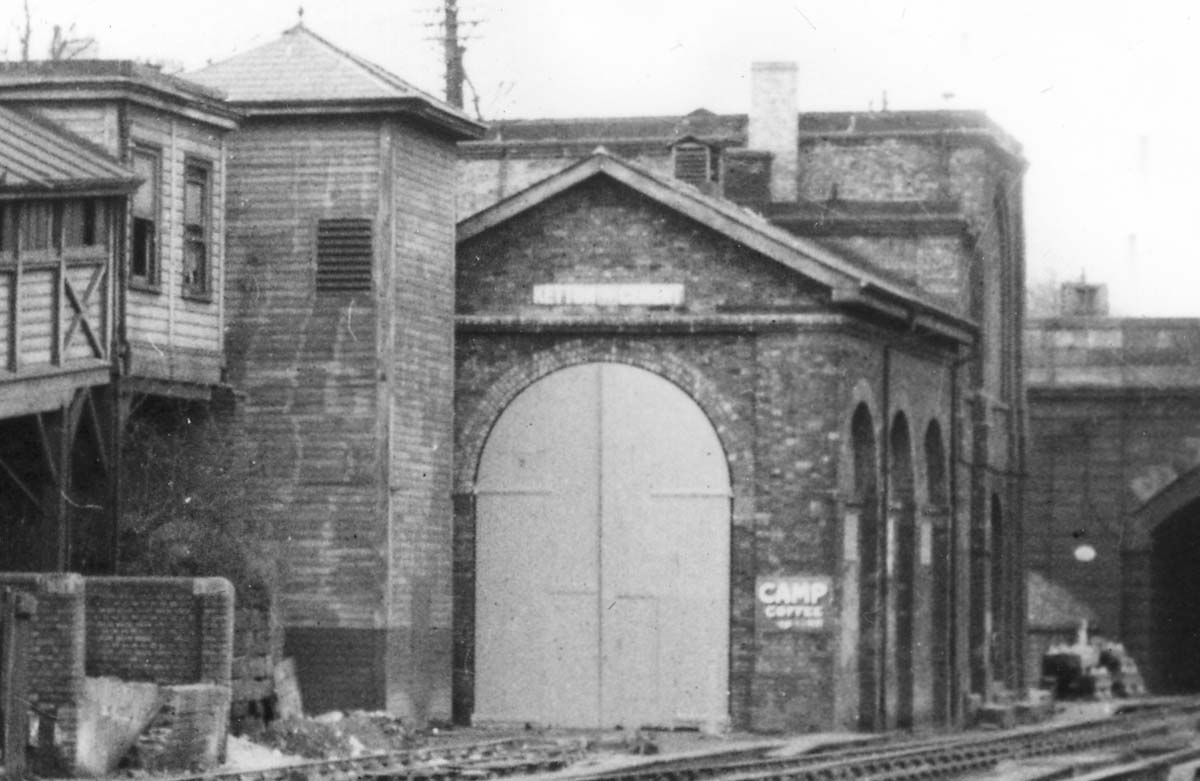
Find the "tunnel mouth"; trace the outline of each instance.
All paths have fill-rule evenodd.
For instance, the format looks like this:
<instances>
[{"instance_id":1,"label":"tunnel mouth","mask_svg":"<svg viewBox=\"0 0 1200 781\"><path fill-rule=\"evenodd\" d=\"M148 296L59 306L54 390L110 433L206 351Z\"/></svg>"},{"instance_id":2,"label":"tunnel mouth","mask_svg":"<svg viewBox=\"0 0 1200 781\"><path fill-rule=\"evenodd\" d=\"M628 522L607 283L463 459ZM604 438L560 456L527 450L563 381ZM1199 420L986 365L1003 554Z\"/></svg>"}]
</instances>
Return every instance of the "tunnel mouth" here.
<instances>
[{"instance_id":1,"label":"tunnel mouth","mask_svg":"<svg viewBox=\"0 0 1200 781\"><path fill-rule=\"evenodd\" d=\"M1152 690L1159 694L1200 693L1200 667L1190 662L1200 657L1200 496L1166 518L1153 530L1151 546L1151 604L1152 626L1151 648L1152 658Z\"/></svg>"}]
</instances>

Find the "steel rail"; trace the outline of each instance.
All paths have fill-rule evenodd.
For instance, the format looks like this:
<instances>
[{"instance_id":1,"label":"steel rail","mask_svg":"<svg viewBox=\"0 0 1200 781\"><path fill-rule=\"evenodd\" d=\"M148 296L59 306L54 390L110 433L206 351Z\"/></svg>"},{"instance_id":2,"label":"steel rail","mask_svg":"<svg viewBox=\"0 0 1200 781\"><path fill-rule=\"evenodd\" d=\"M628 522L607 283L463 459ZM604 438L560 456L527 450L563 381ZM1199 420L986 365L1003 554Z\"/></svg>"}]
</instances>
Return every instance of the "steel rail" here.
<instances>
[{"instance_id":1,"label":"steel rail","mask_svg":"<svg viewBox=\"0 0 1200 781\"><path fill-rule=\"evenodd\" d=\"M156 777L154 781L302 781L313 779L332 781L367 778L447 778L472 768L485 766L490 762L499 764L507 762L518 772L523 767L557 769L585 754L583 743L555 743L515 737L494 740L363 754L355 757L305 761L268 768L249 770L224 770Z\"/></svg>"},{"instance_id":2,"label":"steel rail","mask_svg":"<svg viewBox=\"0 0 1200 781\"><path fill-rule=\"evenodd\" d=\"M880 747L869 747L783 757L743 758L716 761L694 758L682 761L662 760L645 765L608 772L572 775L571 781L802 781L829 781L833 779L923 779L948 778L991 768L1002 760L1036 757L1100 747L1130 747L1174 733L1195 730L1196 713L1200 711L1200 699L1176 701L1110 718L1078 722L1055 727L1035 726L1000 733L948 736Z\"/></svg>"},{"instance_id":3,"label":"steel rail","mask_svg":"<svg viewBox=\"0 0 1200 781\"><path fill-rule=\"evenodd\" d=\"M895 735L863 735L863 741L848 748L826 748L789 756L778 755L778 748L757 746L683 758L663 758L608 771L559 774L558 778L578 781L870 781L949 778L993 767L1003 760L1039 757L1098 747L1132 747L1169 735L1195 731L1200 697L1143 704L1133 711L1108 718L1050 727L1043 725L1000 732L946 735L915 740L898 740ZM366 754L352 758L308 761L266 769L218 771L159 777L155 781L442 781L468 781L558 771L588 754L585 741L557 741L530 736Z\"/></svg>"}]
</instances>

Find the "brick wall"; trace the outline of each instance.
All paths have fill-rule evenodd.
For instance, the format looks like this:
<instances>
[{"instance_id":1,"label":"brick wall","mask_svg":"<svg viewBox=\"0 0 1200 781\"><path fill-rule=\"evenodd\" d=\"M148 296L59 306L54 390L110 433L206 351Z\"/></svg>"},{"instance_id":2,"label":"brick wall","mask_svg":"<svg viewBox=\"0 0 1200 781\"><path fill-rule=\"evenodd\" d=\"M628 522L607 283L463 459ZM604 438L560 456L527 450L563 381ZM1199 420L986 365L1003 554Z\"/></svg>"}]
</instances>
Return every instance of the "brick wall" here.
<instances>
[{"instance_id":1,"label":"brick wall","mask_svg":"<svg viewBox=\"0 0 1200 781\"><path fill-rule=\"evenodd\" d=\"M1191 320L1092 318L1064 318L1033 321L1026 336L1030 384L1030 471L1027 505L1030 516L1028 565L1095 610L1101 632L1124 642L1142 668L1152 689L1161 684L1174 659L1158 657L1155 639L1157 616L1151 567L1152 537L1133 520L1137 510L1200 465L1200 397L1194 389L1200 381L1200 322ZM1072 554L1080 545L1089 545L1097 552L1093 561L1080 561Z\"/></svg>"},{"instance_id":2,"label":"brick wall","mask_svg":"<svg viewBox=\"0 0 1200 781\"><path fill-rule=\"evenodd\" d=\"M857 710L853 640L841 628L854 621L843 614L827 633L755 638L755 576L799 572L833 576L839 610L858 583L845 576L844 516L849 419L858 401L869 399L880 439L900 411L910 423L917 505L927 507L926 468L919 448L930 422L952 431L950 356L936 345L894 344L887 331L823 310L821 290L697 224L609 184L589 182L460 246L458 279L459 311L476 319L460 321L457 346L456 429L455 648L456 716L470 714L474 639L474 472L491 426L509 402L529 384L561 368L586 362L615 361L651 370L681 387L709 417L726 453L732 481L730 709L736 727L763 730L798 730L853 726ZM666 318L641 312L607 312L587 330L564 327L567 309L531 307L530 287L537 282L633 281L684 282L687 292L684 310ZM928 722L932 705L927 694L933 675L929 654L929 561L917 568L915 679L919 721ZM738 315L776 311L807 312L811 317L752 325ZM487 321L487 315L522 314L521 324L504 327ZM708 318L704 326L684 324L696 313Z\"/></svg>"},{"instance_id":3,"label":"brick wall","mask_svg":"<svg viewBox=\"0 0 1200 781\"><path fill-rule=\"evenodd\" d=\"M38 600L38 611L33 620L28 680L36 727L40 770L52 772L64 770L73 766L78 705L84 686L84 628L85 624L84 579L76 574L26 574L0 573L0 585L26 590Z\"/></svg>"},{"instance_id":4,"label":"brick wall","mask_svg":"<svg viewBox=\"0 0 1200 781\"><path fill-rule=\"evenodd\" d=\"M0 585L26 590L38 599L38 610L33 623L29 687L38 725L38 743L41 766L45 772L62 772L74 767L79 712L87 677L108 676L160 684L202 684L224 691L226 712L228 708L234 601L232 584L220 578L130 578L84 577L74 574L28 574L0 573Z\"/></svg>"},{"instance_id":5,"label":"brick wall","mask_svg":"<svg viewBox=\"0 0 1200 781\"><path fill-rule=\"evenodd\" d=\"M88 578L86 588L86 673L91 677L110 676L130 681L148 681L164 684L200 683L229 684L232 647L233 591L231 584L221 579L115 577L111 578Z\"/></svg>"}]
</instances>

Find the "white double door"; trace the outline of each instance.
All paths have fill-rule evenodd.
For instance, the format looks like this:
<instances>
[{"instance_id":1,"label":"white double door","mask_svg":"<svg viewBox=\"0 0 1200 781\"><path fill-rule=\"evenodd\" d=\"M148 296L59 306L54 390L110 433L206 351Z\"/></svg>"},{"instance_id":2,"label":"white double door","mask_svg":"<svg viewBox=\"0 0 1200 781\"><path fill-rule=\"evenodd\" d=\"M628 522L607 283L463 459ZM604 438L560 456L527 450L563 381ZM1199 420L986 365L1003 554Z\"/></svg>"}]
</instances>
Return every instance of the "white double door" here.
<instances>
[{"instance_id":1,"label":"white double door","mask_svg":"<svg viewBox=\"0 0 1200 781\"><path fill-rule=\"evenodd\" d=\"M621 363L595 363L564 369L533 384L514 400L495 424L482 454L477 480L475 721L518 722L578 727L716 725L727 721L728 693L730 557L730 484L725 457L714 429L697 405L679 388L656 374Z\"/></svg>"}]
</instances>

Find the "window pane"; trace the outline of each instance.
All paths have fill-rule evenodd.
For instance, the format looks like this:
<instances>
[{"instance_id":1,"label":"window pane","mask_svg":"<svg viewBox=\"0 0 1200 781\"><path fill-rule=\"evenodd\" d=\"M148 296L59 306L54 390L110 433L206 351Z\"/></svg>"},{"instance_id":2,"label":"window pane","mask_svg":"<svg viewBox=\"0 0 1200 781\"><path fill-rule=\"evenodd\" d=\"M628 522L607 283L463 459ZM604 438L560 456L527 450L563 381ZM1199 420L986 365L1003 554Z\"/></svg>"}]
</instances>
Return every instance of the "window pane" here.
<instances>
[{"instance_id":1,"label":"window pane","mask_svg":"<svg viewBox=\"0 0 1200 781\"><path fill-rule=\"evenodd\" d=\"M206 247L204 243L190 238L185 241L183 263L183 283L194 292L205 292L207 288Z\"/></svg>"},{"instance_id":2,"label":"window pane","mask_svg":"<svg viewBox=\"0 0 1200 781\"><path fill-rule=\"evenodd\" d=\"M184 223L188 225L201 226L205 224L203 211L205 196L205 183L189 178L185 187Z\"/></svg>"},{"instance_id":3,"label":"window pane","mask_svg":"<svg viewBox=\"0 0 1200 781\"><path fill-rule=\"evenodd\" d=\"M33 202L25 205L21 212L21 249L26 250L44 250L50 248L50 243L52 219L52 208L50 203L40 202Z\"/></svg>"},{"instance_id":4,"label":"window pane","mask_svg":"<svg viewBox=\"0 0 1200 781\"><path fill-rule=\"evenodd\" d=\"M147 219L135 218L133 222L133 249L130 266L131 275L143 282L154 283L155 279L155 224Z\"/></svg>"},{"instance_id":5,"label":"window pane","mask_svg":"<svg viewBox=\"0 0 1200 781\"><path fill-rule=\"evenodd\" d=\"M142 151L135 151L133 158L135 175L144 180L134 195L133 202L133 210L135 215L153 220L157 218L155 206L157 202L157 189L159 184L158 171L158 158L151 153Z\"/></svg>"},{"instance_id":6,"label":"window pane","mask_svg":"<svg viewBox=\"0 0 1200 781\"><path fill-rule=\"evenodd\" d=\"M64 247L77 247L89 244L89 227L87 223L86 207L92 202L76 201L68 201L63 204L63 237Z\"/></svg>"}]
</instances>

